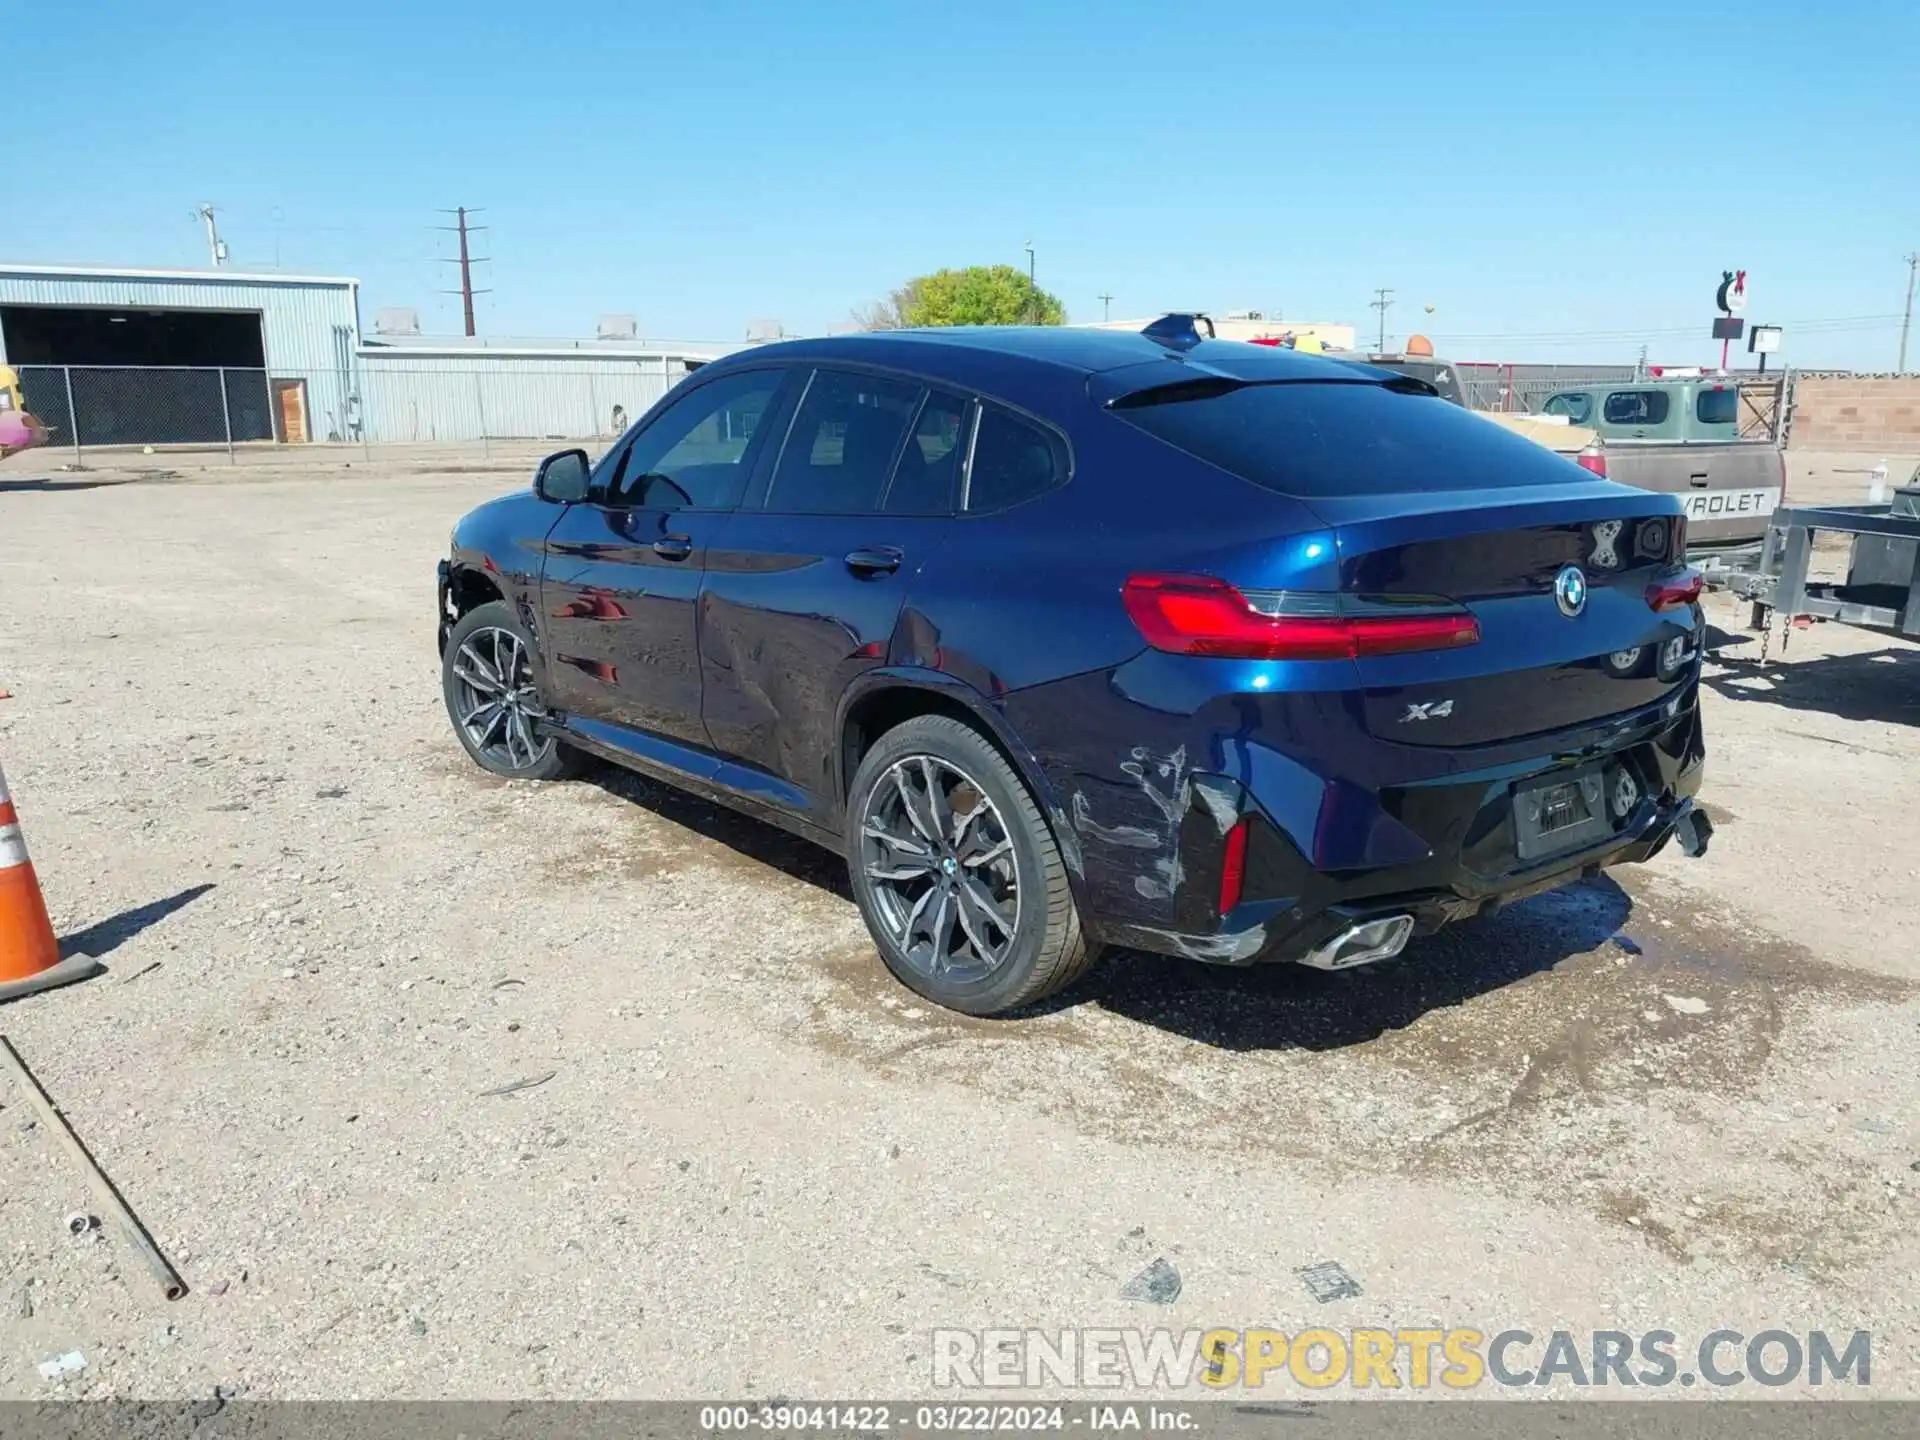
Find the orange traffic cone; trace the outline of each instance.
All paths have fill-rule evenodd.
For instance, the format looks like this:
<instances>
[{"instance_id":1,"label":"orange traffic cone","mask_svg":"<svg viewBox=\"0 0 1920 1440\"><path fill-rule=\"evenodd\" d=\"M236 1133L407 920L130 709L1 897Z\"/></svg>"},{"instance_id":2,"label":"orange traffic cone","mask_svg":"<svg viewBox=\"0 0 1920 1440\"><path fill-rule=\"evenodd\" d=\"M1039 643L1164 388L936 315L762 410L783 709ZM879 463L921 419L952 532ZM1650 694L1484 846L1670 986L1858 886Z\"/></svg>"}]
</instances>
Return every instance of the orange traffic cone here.
<instances>
[{"instance_id":1,"label":"orange traffic cone","mask_svg":"<svg viewBox=\"0 0 1920 1440\"><path fill-rule=\"evenodd\" d=\"M0 768L0 1002L91 977L104 968L97 959L82 953L60 961L57 943L5 779L4 770Z\"/></svg>"}]
</instances>

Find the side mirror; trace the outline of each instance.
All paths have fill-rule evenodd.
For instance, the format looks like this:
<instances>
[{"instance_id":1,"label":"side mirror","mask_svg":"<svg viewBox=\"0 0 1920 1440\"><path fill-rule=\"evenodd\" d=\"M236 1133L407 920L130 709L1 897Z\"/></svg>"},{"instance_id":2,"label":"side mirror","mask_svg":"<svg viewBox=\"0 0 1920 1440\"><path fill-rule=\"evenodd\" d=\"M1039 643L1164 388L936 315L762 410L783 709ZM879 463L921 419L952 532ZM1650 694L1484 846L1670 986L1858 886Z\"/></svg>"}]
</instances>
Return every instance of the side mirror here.
<instances>
[{"instance_id":1,"label":"side mirror","mask_svg":"<svg viewBox=\"0 0 1920 1440\"><path fill-rule=\"evenodd\" d=\"M590 486L590 467L587 453L579 448L553 454L541 462L534 479L534 492L544 500L554 503L575 503L586 499Z\"/></svg>"}]
</instances>

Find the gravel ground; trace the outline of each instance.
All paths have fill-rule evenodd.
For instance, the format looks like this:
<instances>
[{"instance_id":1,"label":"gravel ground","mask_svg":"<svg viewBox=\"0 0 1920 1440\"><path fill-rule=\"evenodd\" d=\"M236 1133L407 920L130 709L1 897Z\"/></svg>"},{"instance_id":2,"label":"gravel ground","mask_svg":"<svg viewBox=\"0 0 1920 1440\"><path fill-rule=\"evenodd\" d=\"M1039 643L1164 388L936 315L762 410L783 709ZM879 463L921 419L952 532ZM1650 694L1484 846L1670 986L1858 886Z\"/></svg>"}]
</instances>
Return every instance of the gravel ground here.
<instances>
[{"instance_id":1,"label":"gravel ground","mask_svg":"<svg viewBox=\"0 0 1920 1440\"><path fill-rule=\"evenodd\" d=\"M828 854L616 771L567 785L503 784L466 764L440 710L431 575L454 517L507 482L447 466L211 472L127 485L21 466L0 476L0 748L60 933L105 955L108 976L0 1010L0 1022L179 1265L193 1293L169 1306L117 1240L69 1240L61 1219L89 1198L71 1164L10 1087L0 1093L0 1396L492 1397L926 1394L930 1328L943 1325L1396 1326L1874 1331L1874 1394L1917 1396L1920 981L1920 650L1831 626L1799 633L1766 672L1728 604L1707 697L1715 847L1704 862L1672 855L1415 944L1398 963L1342 977L1278 968L1243 973L1120 955L1036 1018L991 1024L930 1010L885 977ZM1165 1309L1122 1301L1120 1286L1158 1256L1179 1269L1183 1292ZM1294 1270L1334 1259L1360 1281L1361 1297L1317 1305ZM36 1364L73 1349L88 1367L55 1383Z\"/></svg>"}]
</instances>

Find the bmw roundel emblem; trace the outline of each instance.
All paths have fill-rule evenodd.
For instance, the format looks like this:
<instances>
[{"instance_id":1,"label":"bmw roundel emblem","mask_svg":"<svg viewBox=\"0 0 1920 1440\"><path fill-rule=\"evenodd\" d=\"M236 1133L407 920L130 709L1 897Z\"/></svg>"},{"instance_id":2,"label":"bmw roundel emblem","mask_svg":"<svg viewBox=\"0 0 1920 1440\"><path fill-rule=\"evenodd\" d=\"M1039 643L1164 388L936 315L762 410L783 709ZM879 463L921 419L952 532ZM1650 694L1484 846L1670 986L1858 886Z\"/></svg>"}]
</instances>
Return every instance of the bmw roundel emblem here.
<instances>
[{"instance_id":1,"label":"bmw roundel emblem","mask_svg":"<svg viewBox=\"0 0 1920 1440\"><path fill-rule=\"evenodd\" d=\"M1585 575L1578 566L1570 564L1562 567L1556 576L1553 585L1554 598L1561 612L1568 617L1575 617L1581 614L1587 601L1588 584Z\"/></svg>"}]
</instances>

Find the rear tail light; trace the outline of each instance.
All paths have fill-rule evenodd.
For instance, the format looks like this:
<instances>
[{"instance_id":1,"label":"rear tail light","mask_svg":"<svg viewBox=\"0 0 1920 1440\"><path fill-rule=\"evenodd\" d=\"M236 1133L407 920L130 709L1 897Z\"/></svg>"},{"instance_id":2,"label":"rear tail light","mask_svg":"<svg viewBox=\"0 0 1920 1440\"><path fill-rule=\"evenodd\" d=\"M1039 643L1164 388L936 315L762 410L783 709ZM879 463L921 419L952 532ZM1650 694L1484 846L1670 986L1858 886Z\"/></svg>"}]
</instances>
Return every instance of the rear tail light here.
<instances>
[{"instance_id":1,"label":"rear tail light","mask_svg":"<svg viewBox=\"0 0 1920 1440\"><path fill-rule=\"evenodd\" d=\"M1596 442L1582 449L1575 457L1575 462L1582 468L1604 479L1609 472L1603 447Z\"/></svg>"},{"instance_id":2,"label":"rear tail light","mask_svg":"<svg viewBox=\"0 0 1920 1440\"><path fill-rule=\"evenodd\" d=\"M1243 890L1247 849L1249 821L1241 820L1229 830L1226 837L1220 881L1219 900L1219 914L1224 916L1239 904Z\"/></svg>"},{"instance_id":3,"label":"rear tail light","mask_svg":"<svg viewBox=\"0 0 1920 1440\"><path fill-rule=\"evenodd\" d=\"M1647 602L1652 609L1659 612L1686 607L1697 602L1703 591L1704 583L1701 571L1690 569L1678 576L1650 585L1646 593Z\"/></svg>"},{"instance_id":4,"label":"rear tail light","mask_svg":"<svg viewBox=\"0 0 1920 1440\"><path fill-rule=\"evenodd\" d=\"M1376 599L1323 592L1241 590L1215 577L1145 574L1130 577L1123 588L1123 601L1131 619L1152 648L1172 653L1219 658L1282 660L1332 659L1449 648L1476 643L1481 636L1477 620L1463 607L1441 598Z\"/></svg>"}]
</instances>

